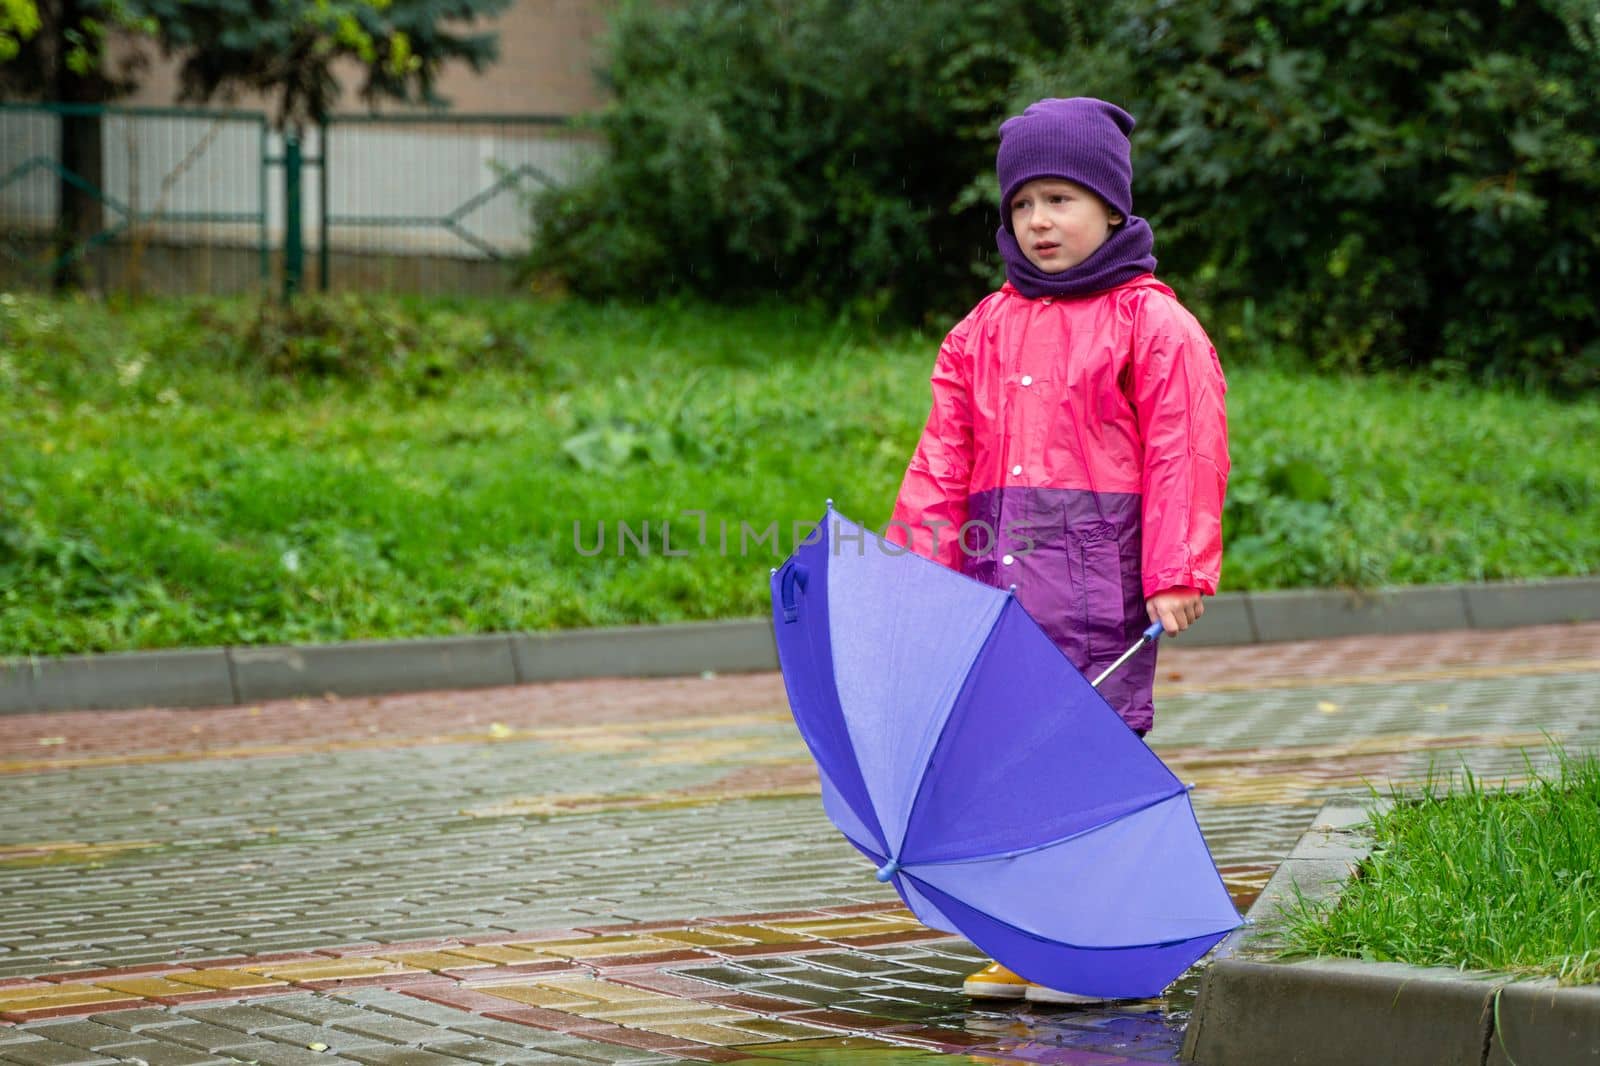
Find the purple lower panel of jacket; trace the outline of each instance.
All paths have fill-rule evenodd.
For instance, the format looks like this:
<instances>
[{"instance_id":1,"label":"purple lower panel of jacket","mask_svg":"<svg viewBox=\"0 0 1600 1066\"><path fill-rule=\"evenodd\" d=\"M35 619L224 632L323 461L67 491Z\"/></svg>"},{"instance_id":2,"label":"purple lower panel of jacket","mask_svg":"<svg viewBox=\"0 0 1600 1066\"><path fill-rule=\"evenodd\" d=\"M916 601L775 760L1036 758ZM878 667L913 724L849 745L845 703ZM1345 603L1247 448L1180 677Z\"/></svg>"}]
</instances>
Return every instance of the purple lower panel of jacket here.
<instances>
[{"instance_id":1,"label":"purple lower panel of jacket","mask_svg":"<svg viewBox=\"0 0 1600 1066\"><path fill-rule=\"evenodd\" d=\"M1141 499L1140 495L1017 486L981 491L968 498L968 527L962 542L963 572L975 579L1003 590L1014 586L1017 599L1074 666L1091 680L1140 638L1149 623L1141 584ZM1131 728L1142 730L1152 726L1156 646L1148 645L1101 686L1101 694Z\"/></svg>"}]
</instances>

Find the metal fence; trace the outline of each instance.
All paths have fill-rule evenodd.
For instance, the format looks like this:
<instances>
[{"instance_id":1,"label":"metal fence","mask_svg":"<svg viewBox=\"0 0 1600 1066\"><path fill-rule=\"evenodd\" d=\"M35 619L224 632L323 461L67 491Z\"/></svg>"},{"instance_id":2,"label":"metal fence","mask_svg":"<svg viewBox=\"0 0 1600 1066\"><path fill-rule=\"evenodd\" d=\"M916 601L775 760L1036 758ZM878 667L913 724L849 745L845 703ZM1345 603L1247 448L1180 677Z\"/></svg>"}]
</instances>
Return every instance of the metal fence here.
<instances>
[{"instance_id":1,"label":"metal fence","mask_svg":"<svg viewBox=\"0 0 1600 1066\"><path fill-rule=\"evenodd\" d=\"M102 289L141 288L144 276L170 274L179 260L185 261L184 274L203 276L208 291L232 291L262 284L267 272L266 158L268 127L264 116L245 112L0 104L0 281L9 286L47 285L62 271L74 269L86 283ZM91 131L98 148L92 161L70 159L66 144L74 126ZM79 221L66 232L67 199L77 198Z\"/></svg>"},{"instance_id":2,"label":"metal fence","mask_svg":"<svg viewBox=\"0 0 1600 1066\"><path fill-rule=\"evenodd\" d=\"M272 129L264 113L238 111L5 104L0 105L0 287L44 287L68 269L99 290L219 294L290 287L409 291L492 291L504 289L512 273L506 267L527 247L531 217L526 193L570 180L600 149L561 116L340 116L296 142ZM89 167L67 152L72 125L81 138L86 121L98 125Z\"/></svg>"}]
</instances>

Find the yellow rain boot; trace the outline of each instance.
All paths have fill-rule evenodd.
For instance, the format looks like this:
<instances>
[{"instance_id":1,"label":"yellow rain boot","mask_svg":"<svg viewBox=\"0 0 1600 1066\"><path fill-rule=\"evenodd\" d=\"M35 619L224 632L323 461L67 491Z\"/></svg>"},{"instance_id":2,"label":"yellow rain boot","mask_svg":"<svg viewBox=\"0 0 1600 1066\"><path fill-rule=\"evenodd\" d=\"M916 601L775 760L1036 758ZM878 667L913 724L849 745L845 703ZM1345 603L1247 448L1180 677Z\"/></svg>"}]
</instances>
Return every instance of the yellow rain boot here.
<instances>
[{"instance_id":1,"label":"yellow rain boot","mask_svg":"<svg viewBox=\"0 0 1600 1066\"><path fill-rule=\"evenodd\" d=\"M1022 999L1028 987L1028 981L997 963L992 963L983 969L967 977L961 989L965 995L977 999Z\"/></svg>"}]
</instances>

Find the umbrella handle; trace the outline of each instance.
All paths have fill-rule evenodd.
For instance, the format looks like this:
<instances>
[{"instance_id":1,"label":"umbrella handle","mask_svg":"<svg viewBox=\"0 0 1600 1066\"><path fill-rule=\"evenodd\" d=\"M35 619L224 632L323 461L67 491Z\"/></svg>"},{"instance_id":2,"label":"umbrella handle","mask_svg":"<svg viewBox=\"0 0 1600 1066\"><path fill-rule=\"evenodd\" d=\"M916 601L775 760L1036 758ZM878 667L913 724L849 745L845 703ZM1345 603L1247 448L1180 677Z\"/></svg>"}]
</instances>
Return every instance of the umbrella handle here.
<instances>
[{"instance_id":1,"label":"umbrella handle","mask_svg":"<svg viewBox=\"0 0 1600 1066\"><path fill-rule=\"evenodd\" d=\"M797 584L801 592L805 591L808 581L808 574L806 568L798 564L793 564L785 570L781 581L780 598L785 622L795 622L799 616L795 592Z\"/></svg>"},{"instance_id":2,"label":"umbrella handle","mask_svg":"<svg viewBox=\"0 0 1600 1066\"><path fill-rule=\"evenodd\" d=\"M1142 634L1140 640L1129 648L1091 683L1092 687L1096 688L1145 646L1153 643L1164 634L1164 625L1160 622L1154 622Z\"/></svg>"}]
</instances>

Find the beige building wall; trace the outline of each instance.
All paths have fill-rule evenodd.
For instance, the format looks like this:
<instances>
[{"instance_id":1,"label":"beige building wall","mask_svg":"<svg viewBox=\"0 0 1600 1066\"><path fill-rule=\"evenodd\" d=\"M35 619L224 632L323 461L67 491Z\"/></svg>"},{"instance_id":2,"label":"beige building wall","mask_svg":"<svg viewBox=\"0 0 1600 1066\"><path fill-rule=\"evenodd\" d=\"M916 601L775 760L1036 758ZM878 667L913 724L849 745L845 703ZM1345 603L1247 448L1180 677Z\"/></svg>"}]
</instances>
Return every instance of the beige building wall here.
<instances>
[{"instance_id":1,"label":"beige building wall","mask_svg":"<svg viewBox=\"0 0 1600 1066\"><path fill-rule=\"evenodd\" d=\"M594 73L611 0L517 0L498 18L482 24L499 35L499 59L479 75L462 64L446 65L439 80L438 92L449 101L449 110L459 113L574 115L595 109L605 100ZM169 107L177 102L179 63L156 58L136 94L118 103ZM340 74L344 93L337 112L363 112L368 110L358 94L362 76L354 66ZM258 96L246 96L230 102L233 107L270 110L276 105ZM392 102L381 106L384 112L399 110Z\"/></svg>"}]
</instances>

